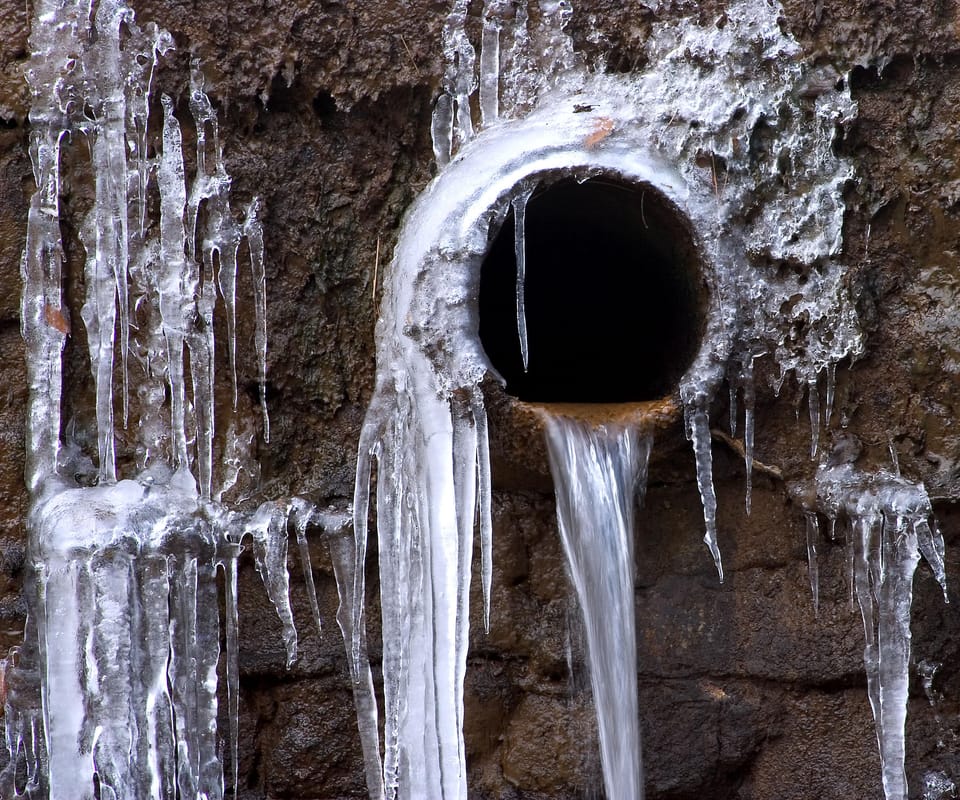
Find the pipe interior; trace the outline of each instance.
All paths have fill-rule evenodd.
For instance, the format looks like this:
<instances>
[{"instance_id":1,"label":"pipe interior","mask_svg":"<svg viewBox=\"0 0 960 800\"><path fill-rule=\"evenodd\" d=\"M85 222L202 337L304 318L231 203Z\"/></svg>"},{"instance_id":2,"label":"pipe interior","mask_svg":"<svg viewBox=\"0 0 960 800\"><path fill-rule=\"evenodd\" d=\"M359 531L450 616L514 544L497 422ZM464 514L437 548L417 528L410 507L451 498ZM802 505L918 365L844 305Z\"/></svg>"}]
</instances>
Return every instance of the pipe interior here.
<instances>
[{"instance_id":1,"label":"pipe interior","mask_svg":"<svg viewBox=\"0 0 960 800\"><path fill-rule=\"evenodd\" d=\"M670 394L695 357L702 337L707 291L686 218L665 198L652 187L599 178L581 183L571 179L556 182L535 192L527 204L525 231L526 272L525 297L530 369L523 371L516 308L515 220L511 211L493 240L482 265L479 300L480 338L489 360L506 381L507 394L530 402L618 403L654 400Z\"/></svg>"}]
</instances>

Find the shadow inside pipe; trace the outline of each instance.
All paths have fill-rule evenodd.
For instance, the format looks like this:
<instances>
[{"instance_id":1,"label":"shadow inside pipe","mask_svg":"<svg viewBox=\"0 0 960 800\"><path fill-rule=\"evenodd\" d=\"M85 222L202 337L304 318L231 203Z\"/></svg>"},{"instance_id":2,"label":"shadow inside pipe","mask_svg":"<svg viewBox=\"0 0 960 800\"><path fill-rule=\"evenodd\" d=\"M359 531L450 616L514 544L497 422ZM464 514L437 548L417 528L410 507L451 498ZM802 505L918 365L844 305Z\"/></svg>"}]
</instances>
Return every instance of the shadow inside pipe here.
<instances>
[{"instance_id":1,"label":"shadow inside pipe","mask_svg":"<svg viewBox=\"0 0 960 800\"><path fill-rule=\"evenodd\" d=\"M479 303L480 339L492 364L506 381L506 393L521 400L542 403L630 403L659 399L671 394L696 355L703 332L707 292L687 220L664 196L651 187L598 178L587 181L563 180L537 190L527 204L525 231L526 272L525 297L529 347L529 369L524 372L517 324L515 223L512 211L496 234L482 266Z\"/></svg>"}]
</instances>

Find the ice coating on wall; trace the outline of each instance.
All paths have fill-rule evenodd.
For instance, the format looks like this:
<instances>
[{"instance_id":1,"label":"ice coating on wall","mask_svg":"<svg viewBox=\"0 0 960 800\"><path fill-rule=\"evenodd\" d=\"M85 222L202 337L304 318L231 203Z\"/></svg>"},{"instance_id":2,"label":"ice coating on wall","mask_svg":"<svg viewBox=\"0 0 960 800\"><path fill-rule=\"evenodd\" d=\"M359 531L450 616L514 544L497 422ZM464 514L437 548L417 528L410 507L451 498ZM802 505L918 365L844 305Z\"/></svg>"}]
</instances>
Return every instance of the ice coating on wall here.
<instances>
[{"instance_id":1,"label":"ice coating on wall","mask_svg":"<svg viewBox=\"0 0 960 800\"><path fill-rule=\"evenodd\" d=\"M250 425L237 418L222 426L223 466L215 460L215 313L225 312L232 395L236 406L235 306L238 256L245 240L252 270L261 399L266 367L266 318L263 239L255 199L243 218L233 214L216 114L195 64L188 103L197 134L196 170L188 177L184 164L182 131L172 98L162 95L163 122L151 129L149 114L155 60L174 45L170 36L152 23L139 27L131 9L118 0L88 2L37 2L30 38L31 151L37 188L31 202L23 262L22 330L26 345L30 392L26 477L33 501L28 519L30 577L28 639L4 663L6 741L11 761L0 777L3 797L124 798L223 797L225 784L217 723L220 638L218 572L224 573L227 695L234 785L238 710L237 561L244 539L252 541L256 565L281 619L289 663L296 657L297 639L288 597L287 526L296 504L282 499L247 510L225 504L242 472L257 474ZM64 300L60 230L60 150L68 140L88 153L94 200L81 226L85 287L81 310L95 401L91 429L75 438L80 419L63 426L61 354L73 327ZM117 424L128 428L127 452L117 454ZM148 213L153 182L159 198L159 220ZM96 453L84 453L76 441L96 441Z\"/></svg>"},{"instance_id":2,"label":"ice coating on wall","mask_svg":"<svg viewBox=\"0 0 960 800\"><path fill-rule=\"evenodd\" d=\"M826 517L832 527L839 521L845 524L851 585L862 614L866 641L864 653L869 698L874 717L882 765L883 790L887 800L907 800L908 790L905 769L905 730L911 657L910 617L914 573L922 556L947 595L943 538L932 517L932 505L922 484L910 482L899 475L883 471L866 475L850 464L819 467L812 487L799 489L808 519L816 519L817 512ZM816 548L810 546L811 579L816 599Z\"/></svg>"},{"instance_id":3,"label":"ice coating on wall","mask_svg":"<svg viewBox=\"0 0 960 800\"><path fill-rule=\"evenodd\" d=\"M465 793L462 722L472 540L478 507L486 613L489 606L489 458L480 380L493 371L478 340L479 269L490 243L515 203L561 179L615 178L654 193L688 225L709 299L701 349L679 385L703 503L706 542L722 577L709 426L709 405L725 378L744 395L747 463L753 456L753 361L766 355L808 387L862 348L852 289L838 261L843 212L842 189L853 173L849 164L835 154L835 141L856 111L843 76L806 63L797 43L780 27L780 4L757 0L735 3L715 19L684 18L652 25L646 67L632 75L609 75L586 69L564 29L576 10L565 0L518 3L485 2L476 28L469 23L470 4L454 0L442 34L446 66L431 125L438 175L408 212L391 266L377 328L377 382L361 438L355 499L358 559L354 636L362 632L363 565L374 463L384 637L385 730L384 775L387 797L419 797L428 785L445 798ZM519 285L517 326L523 332L523 285Z\"/></svg>"}]
</instances>

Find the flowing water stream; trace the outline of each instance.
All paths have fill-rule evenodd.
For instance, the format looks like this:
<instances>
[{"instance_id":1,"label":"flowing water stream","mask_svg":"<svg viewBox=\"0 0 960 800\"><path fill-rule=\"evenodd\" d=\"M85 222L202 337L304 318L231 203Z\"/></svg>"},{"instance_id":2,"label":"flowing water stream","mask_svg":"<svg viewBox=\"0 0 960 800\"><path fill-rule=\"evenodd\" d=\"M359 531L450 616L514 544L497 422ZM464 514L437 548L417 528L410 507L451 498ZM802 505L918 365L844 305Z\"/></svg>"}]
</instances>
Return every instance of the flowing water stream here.
<instances>
[{"instance_id":1,"label":"flowing water stream","mask_svg":"<svg viewBox=\"0 0 960 800\"><path fill-rule=\"evenodd\" d=\"M634 509L645 493L652 436L641 436L635 426L614 424L594 424L545 412L544 417L547 444L556 497L558 523L569 575L583 616L591 685L596 707L604 784L608 800L641 800L643 793L637 688L637 665L634 599Z\"/></svg>"}]
</instances>

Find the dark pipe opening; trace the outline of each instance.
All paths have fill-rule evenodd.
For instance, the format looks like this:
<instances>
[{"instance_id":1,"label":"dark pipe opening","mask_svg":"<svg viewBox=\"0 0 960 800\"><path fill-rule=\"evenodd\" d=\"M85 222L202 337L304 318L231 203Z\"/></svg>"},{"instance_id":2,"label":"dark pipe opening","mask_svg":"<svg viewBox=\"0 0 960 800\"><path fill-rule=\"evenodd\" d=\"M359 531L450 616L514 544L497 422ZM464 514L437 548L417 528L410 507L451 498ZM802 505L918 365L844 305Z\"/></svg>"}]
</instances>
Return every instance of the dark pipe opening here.
<instances>
[{"instance_id":1,"label":"dark pipe opening","mask_svg":"<svg viewBox=\"0 0 960 800\"><path fill-rule=\"evenodd\" d=\"M672 392L697 353L703 330L706 289L687 221L670 202L650 186L634 186L603 178L586 181L562 180L535 193L527 203L525 233L526 266L525 299L529 349L529 370L524 373L516 315L515 223L512 211L495 237L482 265L479 304L481 342L492 364L506 380L506 392L522 400L541 402L638 402L658 399Z\"/></svg>"}]
</instances>

